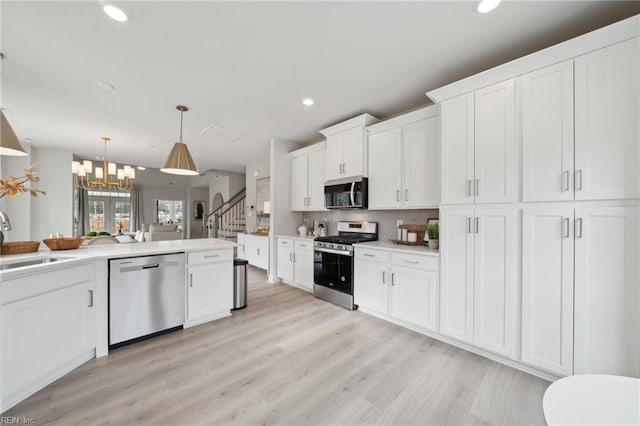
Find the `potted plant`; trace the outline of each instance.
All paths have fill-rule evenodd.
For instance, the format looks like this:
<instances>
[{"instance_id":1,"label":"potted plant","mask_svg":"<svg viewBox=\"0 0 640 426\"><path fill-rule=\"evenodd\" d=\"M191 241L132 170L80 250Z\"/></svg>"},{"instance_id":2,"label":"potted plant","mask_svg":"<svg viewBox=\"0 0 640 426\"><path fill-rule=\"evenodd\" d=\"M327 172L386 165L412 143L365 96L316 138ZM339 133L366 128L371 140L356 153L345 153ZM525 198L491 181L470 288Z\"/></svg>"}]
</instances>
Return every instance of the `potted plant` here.
<instances>
[{"instance_id":1,"label":"potted plant","mask_svg":"<svg viewBox=\"0 0 640 426\"><path fill-rule=\"evenodd\" d=\"M427 231L429 239L429 247L433 249L438 249L439 247L439 223L436 221L431 223L427 224Z\"/></svg>"}]
</instances>

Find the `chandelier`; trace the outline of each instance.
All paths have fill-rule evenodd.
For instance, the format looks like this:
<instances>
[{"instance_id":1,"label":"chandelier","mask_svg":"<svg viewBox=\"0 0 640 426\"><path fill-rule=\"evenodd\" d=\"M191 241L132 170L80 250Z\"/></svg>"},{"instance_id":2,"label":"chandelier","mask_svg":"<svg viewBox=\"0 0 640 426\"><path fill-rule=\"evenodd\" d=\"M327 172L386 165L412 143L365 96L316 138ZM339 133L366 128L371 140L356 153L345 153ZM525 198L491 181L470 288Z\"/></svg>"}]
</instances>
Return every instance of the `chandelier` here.
<instances>
[{"instance_id":1,"label":"chandelier","mask_svg":"<svg viewBox=\"0 0 640 426\"><path fill-rule=\"evenodd\" d=\"M132 166L125 165L120 169L116 163L107 161L107 142L111 140L109 137L102 137L104 145L103 167L93 167L93 163L89 160L85 160L81 163L80 161L72 161L72 172L74 176L74 184L77 186L87 190L131 190L135 176L135 170Z\"/></svg>"}]
</instances>

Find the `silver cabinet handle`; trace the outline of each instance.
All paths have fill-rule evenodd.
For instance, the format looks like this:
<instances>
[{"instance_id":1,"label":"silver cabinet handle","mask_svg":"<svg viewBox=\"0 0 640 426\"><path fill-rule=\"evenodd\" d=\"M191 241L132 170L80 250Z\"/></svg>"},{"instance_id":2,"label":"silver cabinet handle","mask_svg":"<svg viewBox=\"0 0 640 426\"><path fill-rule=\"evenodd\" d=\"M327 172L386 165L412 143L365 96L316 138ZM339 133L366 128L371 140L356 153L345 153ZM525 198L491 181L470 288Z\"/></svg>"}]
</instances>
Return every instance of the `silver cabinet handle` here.
<instances>
[{"instance_id":1,"label":"silver cabinet handle","mask_svg":"<svg viewBox=\"0 0 640 426\"><path fill-rule=\"evenodd\" d=\"M204 258L206 259L210 258L214 258L219 257L219 254L214 254L216 255L205 255Z\"/></svg>"},{"instance_id":2,"label":"silver cabinet handle","mask_svg":"<svg viewBox=\"0 0 640 426\"><path fill-rule=\"evenodd\" d=\"M391 282L392 286L395 286L395 273L392 273L391 276Z\"/></svg>"},{"instance_id":3,"label":"silver cabinet handle","mask_svg":"<svg viewBox=\"0 0 640 426\"><path fill-rule=\"evenodd\" d=\"M472 233L471 226L471 219L472 219L471 217L467 217L467 233Z\"/></svg>"},{"instance_id":4,"label":"silver cabinet handle","mask_svg":"<svg viewBox=\"0 0 640 426\"><path fill-rule=\"evenodd\" d=\"M343 174L346 174L346 163L343 163Z\"/></svg>"},{"instance_id":5,"label":"silver cabinet handle","mask_svg":"<svg viewBox=\"0 0 640 426\"><path fill-rule=\"evenodd\" d=\"M257 248L257 255L260 255L260 250L261 249Z\"/></svg>"},{"instance_id":6,"label":"silver cabinet handle","mask_svg":"<svg viewBox=\"0 0 640 426\"><path fill-rule=\"evenodd\" d=\"M362 254L367 257L375 257L375 255L367 253Z\"/></svg>"},{"instance_id":7,"label":"silver cabinet handle","mask_svg":"<svg viewBox=\"0 0 640 426\"><path fill-rule=\"evenodd\" d=\"M308 247L308 245L306 244L299 244L300 247Z\"/></svg>"},{"instance_id":8,"label":"silver cabinet handle","mask_svg":"<svg viewBox=\"0 0 640 426\"><path fill-rule=\"evenodd\" d=\"M475 217L475 233L478 234L479 232L479 217Z\"/></svg>"},{"instance_id":9,"label":"silver cabinet handle","mask_svg":"<svg viewBox=\"0 0 640 426\"><path fill-rule=\"evenodd\" d=\"M562 173L562 190L565 191L565 192L570 190L569 174L570 174L569 170L566 170L566 171Z\"/></svg>"},{"instance_id":10,"label":"silver cabinet handle","mask_svg":"<svg viewBox=\"0 0 640 426\"><path fill-rule=\"evenodd\" d=\"M88 307L93 307L94 305L94 291L92 290L88 290L89 296L89 302Z\"/></svg>"},{"instance_id":11,"label":"silver cabinet handle","mask_svg":"<svg viewBox=\"0 0 640 426\"><path fill-rule=\"evenodd\" d=\"M292 257L292 252L288 253L291 255L289 256L290 262L294 261L293 260Z\"/></svg>"},{"instance_id":12,"label":"silver cabinet handle","mask_svg":"<svg viewBox=\"0 0 640 426\"><path fill-rule=\"evenodd\" d=\"M193 275L191 272L190 277L190 285L188 286L193 287Z\"/></svg>"},{"instance_id":13,"label":"silver cabinet handle","mask_svg":"<svg viewBox=\"0 0 640 426\"><path fill-rule=\"evenodd\" d=\"M296 257L296 253L293 253L293 262L295 263L297 262Z\"/></svg>"},{"instance_id":14,"label":"silver cabinet handle","mask_svg":"<svg viewBox=\"0 0 640 426\"><path fill-rule=\"evenodd\" d=\"M477 196L481 195L479 193L479 179L476 179L475 182L475 195Z\"/></svg>"},{"instance_id":15,"label":"silver cabinet handle","mask_svg":"<svg viewBox=\"0 0 640 426\"><path fill-rule=\"evenodd\" d=\"M581 218L577 218L575 222L575 238L582 238L583 236L583 219Z\"/></svg>"},{"instance_id":16,"label":"silver cabinet handle","mask_svg":"<svg viewBox=\"0 0 640 426\"><path fill-rule=\"evenodd\" d=\"M307 197L307 207L310 207L311 203L311 197Z\"/></svg>"},{"instance_id":17,"label":"silver cabinet handle","mask_svg":"<svg viewBox=\"0 0 640 426\"><path fill-rule=\"evenodd\" d=\"M567 217L562 220L563 224L563 228L562 235L563 233L563 238L569 238L570 236L570 232L569 225L570 227L569 218Z\"/></svg>"},{"instance_id":18,"label":"silver cabinet handle","mask_svg":"<svg viewBox=\"0 0 640 426\"><path fill-rule=\"evenodd\" d=\"M396 196L397 202L400 202L400 190L397 190L396 192Z\"/></svg>"},{"instance_id":19,"label":"silver cabinet handle","mask_svg":"<svg viewBox=\"0 0 640 426\"><path fill-rule=\"evenodd\" d=\"M470 197L472 196L471 190L472 182L470 179L468 180L467 181L467 196Z\"/></svg>"},{"instance_id":20,"label":"silver cabinet handle","mask_svg":"<svg viewBox=\"0 0 640 426\"><path fill-rule=\"evenodd\" d=\"M574 182L575 187L576 191L579 191L583 189L583 173L581 169L575 171Z\"/></svg>"},{"instance_id":21,"label":"silver cabinet handle","mask_svg":"<svg viewBox=\"0 0 640 426\"><path fill-rule=\"evenodd\" d=\"M342 174L342 162L339 166L339 174Z\"/></svg>"},{"instance_id":22,"label":"silver cabinet handle","mask_svg":"<svg viewBox=\"0 0 640 426\"><path fill-rule=\"evenodd\" d=\"M419 264L419 261L414 261L404 260L404 263L413 264Z\"/></svg>"},{"instance_id":23,"label":"silver cabinet handle","mask_svg":"<svg viewBox=\"0 0 640 426\"><path fill-rule=\"evenodd\" d=\"M409 201L409 190L407 189L405 189L405 201L409 202L407 201Z\"/></svg>"},{"instance_id":24,"label":"silver cabinet handle","mask_svg":"<svg viewBox=\"0 0 640 426\"><path fill-rule=\"evenodd\" d=\"M386 284L386 271L383 271L382 274L382 283L385 284Z\"/></svg>"}]
</instances>

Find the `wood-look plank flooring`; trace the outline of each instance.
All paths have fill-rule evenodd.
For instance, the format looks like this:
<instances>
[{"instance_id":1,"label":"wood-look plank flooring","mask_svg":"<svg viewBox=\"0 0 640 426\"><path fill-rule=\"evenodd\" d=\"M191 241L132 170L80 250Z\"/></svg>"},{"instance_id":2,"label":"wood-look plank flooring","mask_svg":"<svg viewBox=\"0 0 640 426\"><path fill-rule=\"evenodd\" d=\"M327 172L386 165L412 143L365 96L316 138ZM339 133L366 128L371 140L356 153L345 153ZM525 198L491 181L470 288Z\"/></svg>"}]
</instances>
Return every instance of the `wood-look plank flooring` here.
<instances>
[{"instance_id":1,"label":"wood-look plank flooring","mask_svg":"<svg viewBox=\"0 0 640 426\"><path fill-rule=\"evenodd\" d=\"M268 284L262 271L250 267L248 307L223 320L176 332L112 351L108 357L90 361L3 414L32 418L36 424L95 424L99 425L150 424L270 424L293 425L333 424L416 424L536 425L545 423L542 412L542 396L549 383L543 380L360 312L351 312L320 300L307 293L283 284Z\"/></svg>"}]
</instances>

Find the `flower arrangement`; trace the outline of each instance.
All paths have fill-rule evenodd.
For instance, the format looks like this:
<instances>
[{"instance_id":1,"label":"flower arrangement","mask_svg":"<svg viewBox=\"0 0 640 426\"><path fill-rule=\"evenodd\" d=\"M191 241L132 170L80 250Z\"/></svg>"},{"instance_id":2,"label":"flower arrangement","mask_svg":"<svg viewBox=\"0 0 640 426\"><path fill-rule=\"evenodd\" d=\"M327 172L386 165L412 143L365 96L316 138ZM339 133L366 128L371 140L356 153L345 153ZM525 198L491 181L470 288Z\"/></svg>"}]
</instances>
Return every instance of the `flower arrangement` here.
<instances>
[{"instance_id":1,"label":"flower arrangement","mask_svg":"<svg viewBox=\"0 0 640 426\"><path fill-rule=\"evenodd\" d=\"M20 177L9 176L4 179L0 179L0 199L7 195L12 196L22 193L28 192L31 196L36 197L40 194L46 195L46 192L38 189L34 189L25 185L28 182L36 183L40 181L40 179L34 172L38 164L34 163L27 169L25 169L25 174Z\"/></svg>"}]
</instances>

